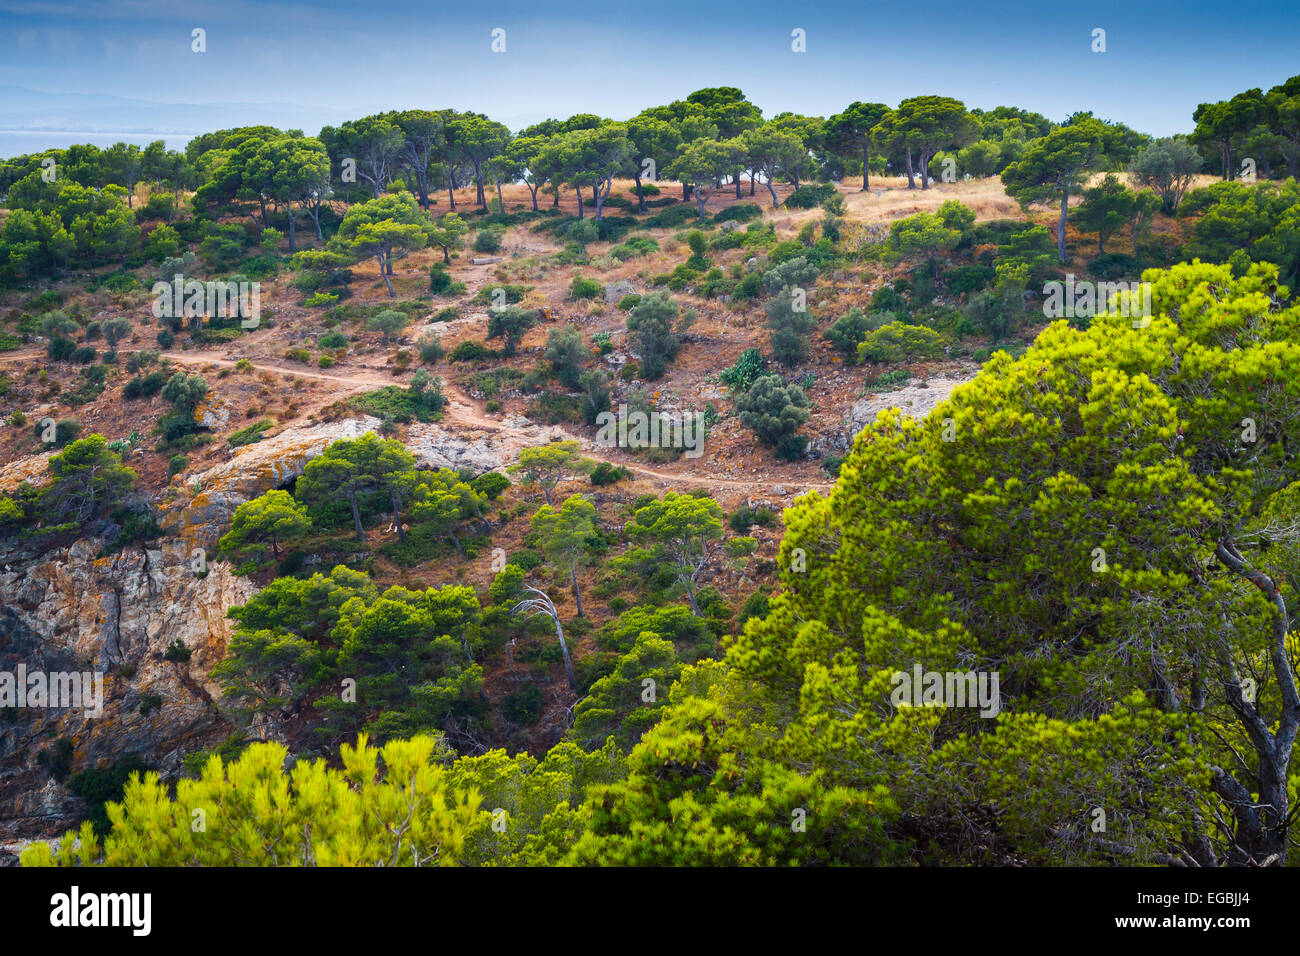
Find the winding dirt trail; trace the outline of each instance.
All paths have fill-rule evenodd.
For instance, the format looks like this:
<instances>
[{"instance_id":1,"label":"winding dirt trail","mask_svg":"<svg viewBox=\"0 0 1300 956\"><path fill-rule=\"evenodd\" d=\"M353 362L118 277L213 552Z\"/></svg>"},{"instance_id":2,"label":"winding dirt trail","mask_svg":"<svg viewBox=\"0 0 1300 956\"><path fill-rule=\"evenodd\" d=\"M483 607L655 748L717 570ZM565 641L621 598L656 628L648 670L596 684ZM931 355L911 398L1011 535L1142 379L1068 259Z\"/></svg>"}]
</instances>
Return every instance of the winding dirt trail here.
<instances>
[{"instance_id":1,"label":"winding dirt trail","mask_svg":"<svg viewBox=\"0 0 1300 956\"><path fill-rule=\"evenodd\" d=\"M552 426L515 427L488 416L454 383L444 380L443 391L447 400L440 425L451 428L469 428L488 431L534 443L545 440L547 436L562 430ZM763 477L739 479L707 473L662 471L631 462L606 456L588 438L564 432L564 436L580 441L592 458L625 467L634 473L672 483L720 486L747 491L770 487L774 479ZM251 361L254 371L263 371L333 382L343 387L331 400L395 383L392 375L376 368L364 366L336 372L303 369L292 365ZM212 364L221 367L233 367L237 362L214 352L186 351L164 353L164 357L180 365ZM804 482L792 477L787 483L803 488L830 489L832 482Z\"/></svg>"},{"instance_id":2,"label":"winding dirt trail","mask_svg":"<svg viewBox=\"0 0 1300 956\"><path fill-rule=\"evenodd\" d=\"M787 484L799 489L829 489L833 483L803 481L796 477L784 478L757 476L750 478L726 477L704 471L668 471L651 468L629 460L609 456L591 440L554 426L532 425L524 427L514 426L489 416L453 382L444 381L443 390L447 400L440 425L444 427L482 430L517 439L526 445L548 441L555 434L580 441L590 458L624 467L636 474L672 484L721 487L769 498L773 484ZM293 364L248 359L254 371L270 373L333 383L337 389L300 409L306 415L340 399L380 387L398 384L390 372L365 365L334 371L309 369ZM189 350L163 352L161 356L179 366L214 366L220 368L234 368L238 361L216 351ZM44 356L43 350L30 348L3 353L0 357L3 361L22 360Z\"/></svg>"}]
</instances>

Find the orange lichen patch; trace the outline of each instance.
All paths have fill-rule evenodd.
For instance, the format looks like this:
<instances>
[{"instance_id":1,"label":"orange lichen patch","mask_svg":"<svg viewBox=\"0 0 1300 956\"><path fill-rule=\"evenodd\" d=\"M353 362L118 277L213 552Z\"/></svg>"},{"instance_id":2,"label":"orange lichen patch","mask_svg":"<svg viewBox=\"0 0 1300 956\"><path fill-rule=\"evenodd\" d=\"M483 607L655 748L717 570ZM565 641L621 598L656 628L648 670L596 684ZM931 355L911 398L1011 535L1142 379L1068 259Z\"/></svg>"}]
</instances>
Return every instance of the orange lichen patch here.
<instances>
[{"instance_id":1,"label":"orange lichen patch","mask_svg":"<svg viewBox=\"0 0 1300 956\"><path fill-rule=\"evenodd\" d=\"M38 485L44 483L48 478L48 462L54 452L47 452L22 458L10 463L0 466L0 492L14 491L23 481Z\"/></svg>"}]
</instances>

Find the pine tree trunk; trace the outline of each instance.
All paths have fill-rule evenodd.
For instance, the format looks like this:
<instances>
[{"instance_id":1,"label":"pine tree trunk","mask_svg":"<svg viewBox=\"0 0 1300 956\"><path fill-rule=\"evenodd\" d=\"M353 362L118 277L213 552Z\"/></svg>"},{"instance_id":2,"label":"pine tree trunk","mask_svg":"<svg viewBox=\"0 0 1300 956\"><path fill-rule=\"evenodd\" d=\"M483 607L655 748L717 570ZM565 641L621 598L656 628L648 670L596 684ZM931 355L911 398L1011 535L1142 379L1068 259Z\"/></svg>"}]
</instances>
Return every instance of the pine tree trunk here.
<instances>
[{"instance_id":1,"label":"pine tree trunk","mask_svg":"<svg viewBox=\"0 0 1300 956\"><path fill-rule=\"evenodd\" d=\"M577 608L577 617L584 617L580 593L576 573L576 565L571 568L571 580Z\"/></svg>"},{"instance_id":2,"label":"pine tree trunk","mask_svg":"<svg viewBox=\"0 0 1300 956\"><path fill-rule=\"evenodd\" d=\"M361 541L365 538L355 491L350 489L347 494L354 520L354 525L357 539Z\"/></svg>"},{"instance_id":3,"label":"pine tree trunk","mask_svg":"<svg viewBox=\"0 0 1300 956\"><path fill-rule=\"evenodd\" d=\"M1068 188L1063 192L1058 229L1058 246L1059 262L1063 264L1067 262L1065 239L1065 232L1067 217L1069 192Z\"/></svg>"}]
</instances>

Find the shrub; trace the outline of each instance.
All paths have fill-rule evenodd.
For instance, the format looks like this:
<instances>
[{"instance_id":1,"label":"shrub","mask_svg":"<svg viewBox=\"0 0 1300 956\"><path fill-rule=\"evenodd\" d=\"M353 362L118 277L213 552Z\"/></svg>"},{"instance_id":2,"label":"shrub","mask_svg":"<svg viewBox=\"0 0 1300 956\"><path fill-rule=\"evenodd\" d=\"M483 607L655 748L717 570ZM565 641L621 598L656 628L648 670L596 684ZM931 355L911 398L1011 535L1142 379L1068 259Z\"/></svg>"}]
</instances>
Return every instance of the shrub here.
<instances>
[{"instance_id":1,"label":"shrub","mask_svg":"<svg viewBox=\"0 0 1300 956\"><path fill-rule=\"evenodd\" d=\"M344 333L337 331L331 331L319 337L317 344L321 349L334 349L346 347L349 341L348 337Z\"/></svg>"},{"instance_id":2,"label":"shrub","mask_svg":"<svg viewBox=\"0 0 1300 956\"><path fill-rule=\"evenodd\" d=\"M411 388L396 386L385 386L373 391L354 396L348 400L349 406L378 418L399 422L408 422L414 420L429 422L438 420L445 398L442 393L440 379L434 377L427 389L417 392Z\"/></svg>"},{"instance_id":3,"label":"shrub","mask_svg":"<svg viewBox=\"0 0 1300 956\"><path fill-rule=\"evenodd\" d=\"M511 486L511 482L508 477L498 472L493 471L484 474L474 479L469 483L471 488L484 495L490 500L496 500L505 490Z\"/></svg>"},{"instance_id":4,"label":"shrub","mask_svg":"<svg viewBox=\"0 0 1300 956\"><path fill-rule=\"evenodd\" d=\"M81 429L80 422L74 418L59 419L55 426L53 447L61 447L74 439ZM37 438L41 439L46 427L42 424L46 419L42 419L36 422L34 430Z\"/></svg>"},{"instance_id":5,"label":"shrub","mask_svg":"<svg viewBox=\"0 0 1300 956\"><path fill-rule=\"evenodd\" d=\"M532 288L526 285L503 283L494 283L483 286L470 302L474 304L479 304L491 306L518 304ZM499 302L504 297L504 303Z\"/></svg>"},{"instance_id":6,"label":"shrub","mask_svg":"<svg viewBox=\"0 0 1300 956\"><path fill-rule=\"evenodd\" d=\"M123 388L123 398L129 400L148 397L158 394L166 383L167 377L163 371L157 370L144 376L137 376L129 380Z\"/></svg>"},{"instance_id":7,"label":"shrub","mask_svg":"<svg viewBox=\"0 0 1300 956\"><path fill-rule=\"evenodd\" d=\"M406 312L395 309L386 309L368 319L367 324L368 330L380 332L384 342L391 342L394 335L404 329L410 321L410 317Z\"/></svg>"},{"instance_id":8,"label":"shrub","mask_svg":"<svg viewBox=\"0 0 1300 956\"><path fill-rule=\"evenodd\" d=\"M651 237L638 235L627 238L623 243L610 248L609 255L620 261L625 261L648 254L659 249L659 243Z\"/></svg>"},{"instance_id":9,"label":"shrub","mask_svg":"<svg viewBox=\"0 0 1300 956\"><path fill-rule=\"evenodd\" d=\"M536 323L538 316L537 310L524 309L516 305L490 309L487 331L487 339L501 338L502 342L502 354L509 358L515 355L520 341L530 328Z\"/></svg>"},{"instance_id":10,"label":"shrub","mask_svg":"<svg viewBox=\"0 0 1300 956\"><path fill-rule=\"evenodd\" d=\"M756 509L746 505L740 505L728 518L728 525L738 534L745 535L754 524L763 527L771 527L776 522L776 513L768 509L760 507Z\"/></svg>"},{"instance_id":11,"label":"shrub","mask_svg":"<svg viewBox=\"0 0 1300 956\"><path fill-rule=\"evenodd\" d=\"M112 830L105 804L122 800L125 787L132 774L140 773L141 777L148 768L137 755L129 755L107 767L91 767L72 776L68 783L68 788L91 805L89 818L97 835L105 836ZM140 713L145 714L161 706L162 700L159 695L141 695Z\"/></svg>"},{"instance_id":12,"label":"shrub","mask_svg":"<svg viewBox=\"0 0 1300 956\"><path fill-rule=\"evenodd\" d=\"M808 398L799 386L785 384L777 374L768 374L757 379L746 393L738 398L736 403L742 423L754 431L760 441L773 447L779 456L792 461L802 456L808 437L797 434L797 429L810 418Z\"/></svg>"},{"instance_id":13,"label":"shrub","mask_svg":"<svg viewBox=\"0 0 1300 956\"><path fill-rule=\"evenodd\" d=\"M946 282L948 291L955 296L978 291L990 285L994 277L994 271L991 266L976 264L955 266L947 270L944 277Z\"/></svg>"},{"instance_id":14,"label":"shrub","mask_svg":"<svg viewBox=\"0 0 1300 956\"><path fill-rule=\"evenodd\" d=\"M501 250L505 230L501 227L489 226L481 229L477 232L473 245L474 251L482 253L495 253Z\"/></svg>"},{"instance_id":15,"label":"shrub","mask_svg":"<svg viewBox=\"0 0 1300 956\"><path fill-rule=\"evenodd\" d=\"M859 359L878 363L887 362L897 362L911 359L936 357L942 353L942 338L934 331L926 327L894 322L870 333L858 347Z\"/></svg>"},{"instance_id":16,"label":"shrub","mask_svg":"<svg viewBox=\"0 0 1300 956\"><path fill-rule=\"evenodd\" d=\"M435 263L430 270L430 289L435 294L440 294L447 293L451 288L453 281L449 273L447 272L445 264L441 263Z\"/></svg>"},{"instance_id":17,"label":"shrub","mask_svg":"<svg viewBox=\"0 0 1300 956\"><path fill-rule=\"evenodd\" d=\"M632 477L632 472L625 467L612 465L606 462L599 462L589 476L590 483L594 486L607 486Z\"/></svg>"},{"instance_id":18,"label":"shrub","mask_svg":"<svg viewBox=\"0 0 1300 956\"><path fill-rule=\"evenodd\" d=\"M1140 271L1138 260L1133 256L1121 253L1109 253L1098 257L1088 262L1088 268L1091 273L1101 279L1108 280L1136 277Z\"/></svg>"},{"instance_id":19,"label":"shrub","mask_svg":"<svg viewBox=\"0 0 1300 956\"><path fill-rule=\"evenodd\" d=\"M835 186L828 184L810 184L801 186L790 194L783 204L789 208L809 209L818 207L836 192Z\"/></svg>"},{"instance_id":20,"label":"shrub","mask_svg":"<svg viewBox=\"0 0 1300 956\"><path fill-rule=\"evenodd\" d=\"M562 384L571 389L577 389L583 364L589 359L590 354L583 342L581 334L573 325L566 325L561 328L551 330L548 336L544 359L549 363L551 372Z\"/></svg>"},{"instance_id":21,"label":"shrub","mask_svg":"<svg viewBox=\"0 0 1300 956\"><path fill-rule=\"evenodd\" d=\"M646 226L656 228L676 228L688 222L698 221L697 212L688 205L672 205L645 221Z\"/></svg>"},{"instance_id":22,"label":"shrub","mask_svg":"<svg viewBox=\"0 0 1300 956\"><path fill-rule=\"evenodd\" d=\"M263 419L231 434L227 440L230 447L240 447L260 441L265 437L263 433L272 426L272 422L267 419Z\"/></svg>"},{"instance_id":23,"label":"shrub","mask_svg":"<svg viewBox=\"0 0 1300 956\"><path fill-rule=\"evenodd\" d=\"M544 703L544 698L540 687L535 684L530 684L517 692L506 696L503 702L503 712L507 719L516 724L527 725L536 724L540 718Z\"/></svg>"},{"instance_id":24,"label":"shrub","mask_svg":"<svg viewBox=\"0 0 1300 956\"><path fill-rule=\"evenodd\" d=\"M470 339L458 343L450 354L450 360L454 362L463 362L478 361L488 358L493 354L483 341Z\"/></svg>"},{"instance_id":25,"label":"shrub","mask_svg":"<svg viewBox=\"0 0 1300 956\"><path fill-rule=\"evenodd\" d=\"M543 392L534 398L529 408L529 417L543 421L549 424L572 423L581 423L583 419L578 399L568 395L554 392Z\"/></svg>"},{"instance_id":26,"label":"shrub","mask_svg":"<svg viewBox=\"0 0 1300 956\"><path fill-rule=\"evenodd\" d=\"M763 374L766 368L766 360L757 348L747 348L740 356L734 365L719 374L719 380L735 394L746 392L757 378Z\"/></svg>"},{"instance_id":27,"label":"shrub","mask_svg":"<svg viewBox=\"0 0 1300 956\"><path fill-rule=\"evenodd\" d=\"M823 338L830 343L833 348L847 359L856 357L858 345L872 328L870 321L860 308L854 307L849 313L839 319L823 333Z\"/></svg>"},{"instance_id":28,"label":"shrub","mask_svg":"<svg viewBox=\"0 0 1300 956\"><path fill-rule=\"evenodd\" d=\"M187 647L178 639L172 641L167 647L163 656L165 661L184 663L190 661L192 654L191 650Z\"/></svg>"},{"instance_id":29,"label":"shrub","mask_svg":"<svg viewBox=\"0 0 1300 956\"><path fill-rule=\"evenodd\" d=\"M442 346L439 336L435 335L420 340L418 348L421 361L427 364L435 364L446 355L446 349Z\"/></svg>"},{"instance_id":30,"label":"shrub","mask_svg":"<svg viewBox=\"0 0 1300 956\"><path fill-rule=\"evenodd\" d=\"M575 277L572 281L569 292L570 297L576 300L589 300L597 298L601 293L601 286L599 282L581 277Z\"/></svg>"},{"instance_id":31,"label":"shrub","mask_svg":"<svg viewBox=\"0 0 1300 956\"><path fill-rule=\"evenodd\" d=\"M279 269L279 263L277 259L271 256L262 255L248 259L239 264L239 271L251 281L259 281L271 279L278 275Z\"/></svg>"},{"instance_id":32,"label":"shrub","mask_svg":"<svg viewBox=\"0 0 1300 956\"><path fill-rule=\"evenodd\" d=\"M800 302L793 289L786 287L766 304L765 311L768 318L767 325L771 330L770 341L774 357L783 365L790 366L806 360L811 352L809 337L817 325L805 303L799 308Z\"/></svg>"},{"instance_id":33,"label":"shrub","mask_svg":"<svg viewBox=\"0 0 1300 956\"><path fill-rule=\"evenodd\" d=\"M737 202L718 213L713 217L715 222L732 221L738 221L742 222L763 217L761 206L751 202Z\"/></svg>"},{"instance_id":34,"label":"shrub","mask_svg":"<svg viewBox=\"0 0 1300 956\"><path fill-rule=\"evenodd\" d=\"M646 296L628 314L626 325L639 356L641 374L650 381L661 377L666 369L667 362L676 357L681 347L681 341L672 328L680 307L666 293L658 292Z\"/></svg>"}]
</instances>

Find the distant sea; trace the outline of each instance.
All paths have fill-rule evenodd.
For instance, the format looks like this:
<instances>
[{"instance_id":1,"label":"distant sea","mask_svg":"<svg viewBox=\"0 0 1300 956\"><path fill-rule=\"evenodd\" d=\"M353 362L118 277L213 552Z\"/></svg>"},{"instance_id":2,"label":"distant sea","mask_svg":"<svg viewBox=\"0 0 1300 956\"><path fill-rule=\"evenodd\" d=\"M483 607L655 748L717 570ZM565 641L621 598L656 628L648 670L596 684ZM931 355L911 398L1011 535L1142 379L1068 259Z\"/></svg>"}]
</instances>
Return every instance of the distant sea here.
<instances>
[{"instance_id":1,"label":"distant sea","mask_svg":"<svg viewBox=\"0 0 1300 956\"><path fill-rule=\"evenodd\" d=\"M71 145L89 143L104 148L119 142L133 143L142 146L159 139L163 140L169 149L181 150L197 134L133 132L129 133L104 132L18 130L0 129L0 159L34 153L51 148L65 148Z\"/></svg>"}]
</instances>

